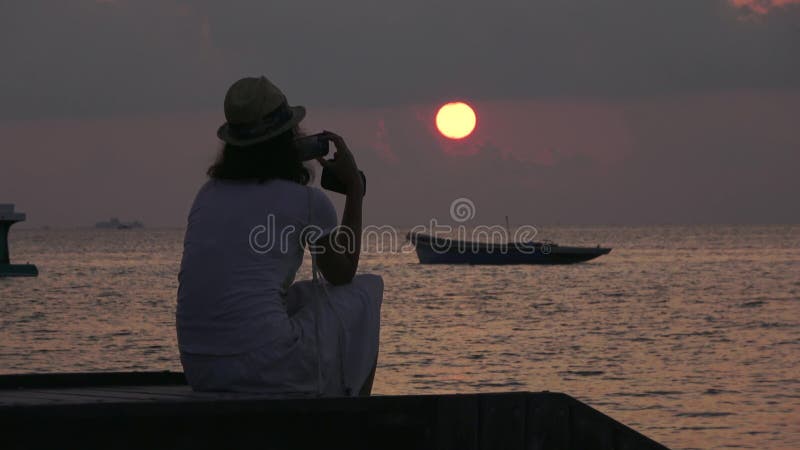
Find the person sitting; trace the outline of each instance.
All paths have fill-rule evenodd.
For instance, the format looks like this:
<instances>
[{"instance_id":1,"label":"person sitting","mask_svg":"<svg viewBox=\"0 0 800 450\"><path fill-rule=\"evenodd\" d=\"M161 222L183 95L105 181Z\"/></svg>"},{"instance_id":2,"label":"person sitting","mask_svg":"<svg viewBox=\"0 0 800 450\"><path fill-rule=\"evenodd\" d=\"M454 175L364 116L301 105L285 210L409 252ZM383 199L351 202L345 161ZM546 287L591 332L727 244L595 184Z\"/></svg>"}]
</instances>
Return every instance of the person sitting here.
<instances>
[{"instance_id":1,"label":"person sitting","mask_svg":"<svg viewBox=\"0 0 800 450\"><path fill-rule=\"evenodd\" d=\"M356 273L359 261L362 227L362 199L365 188L353 156L342 137L326 131L322 136L336 147L333 159L316 159L345 186L346 201L340 226L332 203L322 190L308 186L312 174L300 158L295 139L304 135L298 127L306 112L302 106L289 106L283 93L264 76L243 78L228 88L224 103L225 122L216 133L224 143L215 163L208 170L209 179L199 188L188 216L177 293L176 326L180 358L188 382L194 390L272 393L286 395L343 396L370 395L377 363L383 283L381 276ZM295 275L302 263L306 247L312 252L312 280L294 282Z\"/></svg>"}]
</instances>

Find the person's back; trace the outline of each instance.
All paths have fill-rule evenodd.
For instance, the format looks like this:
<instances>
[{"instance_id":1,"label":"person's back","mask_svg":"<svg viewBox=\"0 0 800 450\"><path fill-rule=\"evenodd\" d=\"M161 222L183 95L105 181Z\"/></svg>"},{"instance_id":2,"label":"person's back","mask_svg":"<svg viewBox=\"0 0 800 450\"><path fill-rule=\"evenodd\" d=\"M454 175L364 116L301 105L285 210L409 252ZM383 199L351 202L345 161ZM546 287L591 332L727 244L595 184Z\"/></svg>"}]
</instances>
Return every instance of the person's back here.
<instances>
[{"instance_id":1,"label":"person's back","mask_svg":"<svg viewBox=\"0 0 800 450\"><path fill-rule=\"evenodd\" d=\"M243 79L232 86L226 97L226 122L217 133L226 143L216 163L209 170L210 180L200 188L189 214L180 271L176 323L181 359L187 379L194 389L344 395L369 394L377 358L382 280L375 275L355 275L360 249L362 184L352 156L342 139L331 133L323 135L337 145L337 152L332 161L319 160L347 186L347 199L341 227L337 227L335 207L321 190L304 185L311 179L292 143L300 134L295 126L304 116L303 107L288 107L282 94L264 78ZM315 246L320 271L328 280L291 283L302 262L306 242ZM340 248L337 244L354 240L357 245Z\"/></svg>"},{"instance_id":2,"label":"person's back","mask_svg":"<svg viewBox=\"0 0 800 450\"><path fill-rule=\"evenodd\" d=\"M329 234L336 225L336 215L333 205L321 191L289 181L279 179L262 183L210 180L200 190L189 214L179 281L177 313L178 334L181 351L189 353L227 355L247 352L275 340L289 336L286 307L282 296L302 262L303 254L300 231L315 226Z\"/></svg>"}]
</instances>

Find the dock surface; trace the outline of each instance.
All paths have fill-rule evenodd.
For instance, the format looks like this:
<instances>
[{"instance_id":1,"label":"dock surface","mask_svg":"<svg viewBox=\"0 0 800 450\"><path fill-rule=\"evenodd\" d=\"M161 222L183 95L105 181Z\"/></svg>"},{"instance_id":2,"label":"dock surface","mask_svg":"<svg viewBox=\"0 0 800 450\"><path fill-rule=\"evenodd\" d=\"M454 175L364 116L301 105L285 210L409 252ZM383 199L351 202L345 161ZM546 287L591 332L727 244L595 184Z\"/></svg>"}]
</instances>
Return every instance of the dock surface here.
<instances>
[{"instance_id":1,"label":"dock surface","mask_svg":"<svg viewBox=\"0 0 800 450\"><path fill-rule=\"evenodd\" d=\"M71 448L167 449L236 448L289 449L315 448L380 449L384 448L421 449L608 449L666 449L658 443L565 394L546 392L529 392L441 395L380 396L354 398L277 398L270 394L213 393L192 392L182 374L173 372L150 372L0 376L0 430L6 449Z\"/></svg>"}]
</instances>

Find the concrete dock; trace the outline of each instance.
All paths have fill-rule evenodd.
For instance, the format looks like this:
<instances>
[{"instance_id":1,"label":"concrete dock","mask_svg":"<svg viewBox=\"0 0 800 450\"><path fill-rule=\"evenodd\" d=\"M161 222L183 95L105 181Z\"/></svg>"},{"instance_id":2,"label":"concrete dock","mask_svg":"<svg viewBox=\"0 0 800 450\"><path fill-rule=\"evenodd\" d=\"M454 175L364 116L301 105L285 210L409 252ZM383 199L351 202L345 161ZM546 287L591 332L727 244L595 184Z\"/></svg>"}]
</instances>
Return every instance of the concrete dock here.
<instances>
[{"instance_id":1,"label":"concrete dock","mask_svg":"<svg viewBox=\"0 0 800 450\"><path fill-rule=\"evenodd\" d=\"M665 447L564 393L531 392L443 395L380 396L356 398L277 398L265 394L203 393L191 391L181 373L169 372L9 375L0 376L0 433L4 449L87 448L144 449L258 448L271 449L305 448L380 449L582 449L665 449Z\"/></svg>"},{"instance_id":2,"label":"concrete dock","mask_svg":"<svg viewBox=\"0 0 800 450\"><path fill-rule=\"evenodd\" d=\"M13 224L26 220L26 216L24 213L16 212L13 204L0 204L0 277L9 276L38 276L38 270L36 266L31 264L10 264L10 253L8 245L8 236L10 228Z\"/></svg>"}]
</instances>

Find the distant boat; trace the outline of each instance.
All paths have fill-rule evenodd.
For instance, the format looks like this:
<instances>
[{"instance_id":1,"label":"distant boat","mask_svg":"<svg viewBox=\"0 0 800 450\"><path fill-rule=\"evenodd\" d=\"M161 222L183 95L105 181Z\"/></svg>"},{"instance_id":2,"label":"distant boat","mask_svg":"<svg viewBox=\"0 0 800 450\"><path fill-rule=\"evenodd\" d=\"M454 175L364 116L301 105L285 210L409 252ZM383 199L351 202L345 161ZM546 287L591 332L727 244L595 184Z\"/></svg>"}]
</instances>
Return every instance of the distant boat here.
<instances>
[{"instance_id":1,"label":"distant boat","mask_svg":"<svg viewBox=\"0 0 800 450\"><path fill-rule=\"evenodd\" d=\"M421 264L463 264L486 265L539 264L573 264L587 261L609 253L612 248L565 246L545 241L541 242L527 242L491 243L464 241L431 236L419 233L409 233L407 237L414 245Z\"/></svg>"},{"instance_id":2,"label":"distant boat","mask_svg":"<svg viewBox=\"0 0 800 450\"><path fill-rule=\"evenodd\" d=\"M98 222L95 224L95 228L104 229L126 229L143 228L144 226L141 222L137 221L127 222L122 222L117 218L112 218L106 222Z\"/></svg>"}]
</instances>

